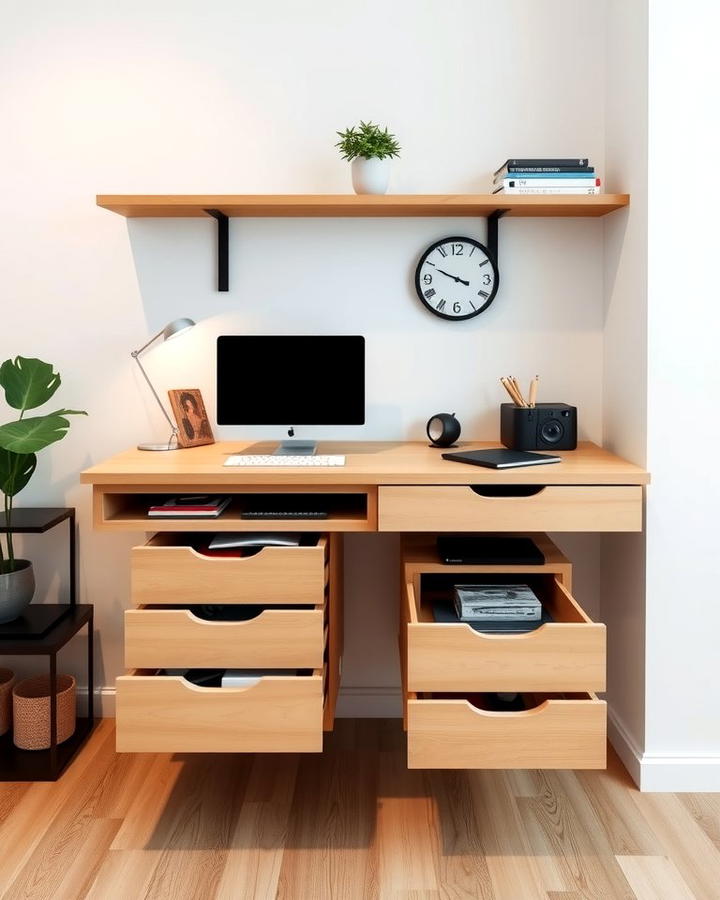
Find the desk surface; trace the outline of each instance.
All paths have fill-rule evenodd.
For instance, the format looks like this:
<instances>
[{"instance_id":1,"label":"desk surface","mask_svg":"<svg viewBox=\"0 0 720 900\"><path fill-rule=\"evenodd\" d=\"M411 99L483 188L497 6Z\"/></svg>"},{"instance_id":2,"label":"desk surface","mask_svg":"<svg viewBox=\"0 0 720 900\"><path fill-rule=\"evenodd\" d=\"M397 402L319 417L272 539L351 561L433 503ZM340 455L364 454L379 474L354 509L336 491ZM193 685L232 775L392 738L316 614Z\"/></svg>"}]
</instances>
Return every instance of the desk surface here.
<instances>
[{"instance_id":1,"label":"desk surface","mask_svg":"<svg viewBox=\"0 0 720 900\"><path fill-rule=\"evenodd\" d=\"M443 460L440 451L420 442L320 442L318 452L324 454L346 454L345 467L232 468L222 466L227 454L239 452L270 453L278 444L229 441L205 446L168 452L128 450L84 471L81 476L82 483L101 485L165 485L185 488L196 485L233 486L268 484L278 485L491 484L501 484L635 485L648 483L651 479L645 470L589 442L580 442L577 450L556 453L563 459L559 464L527 467L500 471ZM498 447L496 442L461 442L458 449L465 450Z\"/></svg>"}]
</instances>

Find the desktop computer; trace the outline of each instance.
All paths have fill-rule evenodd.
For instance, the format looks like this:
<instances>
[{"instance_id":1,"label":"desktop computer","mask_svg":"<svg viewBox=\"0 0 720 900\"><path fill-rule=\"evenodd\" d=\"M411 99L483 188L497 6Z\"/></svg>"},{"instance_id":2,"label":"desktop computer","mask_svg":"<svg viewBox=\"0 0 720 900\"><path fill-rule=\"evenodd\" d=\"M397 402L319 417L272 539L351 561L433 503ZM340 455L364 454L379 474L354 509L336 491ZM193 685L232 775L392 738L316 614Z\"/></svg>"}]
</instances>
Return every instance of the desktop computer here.
<instances>
[{"instance_id":1,"label":"desktop computer","mask_svg":"<svg viewBox=\"0 0 720 900\"><path fill-rule=\"evenodd\" d=\"M296 425L356 425L365 423L365 339L361 336L276 336L226 335L217 338L217 420L219 425L268 425L288 427L290 437ZM339 458L321 462L319 457L314 457L316 446L315 441L282 441L272 458L264 457L265 463L251 462L251 456L236 456L231 465L273 465L292 464L277 457L306 457L305 465L343 465Z\"/></svg>"}]
</instances>

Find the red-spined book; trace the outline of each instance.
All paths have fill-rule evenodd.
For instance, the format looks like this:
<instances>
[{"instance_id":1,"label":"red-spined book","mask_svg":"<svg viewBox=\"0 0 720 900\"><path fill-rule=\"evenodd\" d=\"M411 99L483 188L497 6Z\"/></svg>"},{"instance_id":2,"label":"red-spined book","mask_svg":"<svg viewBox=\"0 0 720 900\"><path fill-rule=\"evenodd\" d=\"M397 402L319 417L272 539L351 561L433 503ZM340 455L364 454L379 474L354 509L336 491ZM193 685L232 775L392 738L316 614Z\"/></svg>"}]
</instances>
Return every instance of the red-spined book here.
<instances>
[{"instance_id":1,"label":"red-spined book","mask_svg":"<svg viewBox=\"0 0 720 900\"><path fill-rule=\"evenodd\" d=\"M160 504L151 506L148 511L148 517L157 518L217 518L230 502L231 497L216 497L201 495L183 497L172 497Z\"/></svg>"}]
</instances>

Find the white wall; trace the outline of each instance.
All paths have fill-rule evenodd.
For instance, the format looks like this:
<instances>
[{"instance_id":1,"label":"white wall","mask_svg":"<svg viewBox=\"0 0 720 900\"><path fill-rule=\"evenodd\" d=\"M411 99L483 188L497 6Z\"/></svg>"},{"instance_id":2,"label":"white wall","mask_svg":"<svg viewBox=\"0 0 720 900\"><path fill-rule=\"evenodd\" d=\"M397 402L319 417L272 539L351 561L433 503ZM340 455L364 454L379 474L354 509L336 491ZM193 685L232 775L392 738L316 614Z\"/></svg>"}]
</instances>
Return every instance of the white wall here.
<instances>
[{"instance_id":1,"label":"white wall","mask_svg":"<svg viewBox=\"0 0 720 900\"><path fill-rule=\"evenodd\" d=\"M78 470L140 440L163 435L163 425L127 355L150 333L180 314L202 321L191 334L148 355L146 364L162 388L198 384L212 407L213 339L219 333L363 332L368 346L368 423L364 428L333 430L338 437L421 438L428 414L444 409L458 412L469 438L497 437L498 375L514 371L524 382L539 371L545 399L562 399L580 406L582 437L600 440L603 308L602 221L512 220L500 222L501 291L493 307L476 322L446 323L429 315L414 297L410 279L417 256L428 243L454 230L483 238L485 222L470 220L232 220L230 294L215 293L212 223L199 220L129 222L93 206L97 192L344 192L350 189L349 172L334 148L335 131L363 117L386 123L398 134L404 153L395 166L393 191L486 191L490 172L510 154L589 155L603 172L604 7L590 0L401 2L272 3L133 0L117 5L61 0L6 9L0 34L0 119L4 122L0 234L4 310L0 358L18 353L52 360L64 376L60 402L89 409L89 419L74 422L69 438L44 454L32 486L19 498L24 504L69 503L80 509L82 597L96 604L100 635L98 676L107 686L122 668L121 613L128 601L127 549L142 536L92 534L89 523L89 491L77 485ZM397 690L393 537L359 536L348 540L348 625L345 686ZM572 539L582 599L594 607L593 576L599 565L598 539ZM32 554L48 578L53 566L36 543ZM256 436L258 430L224 428L220 437ZM383 566L368 576L369 553Z\"/></svg>"},{"instance_id":2,"label":"white wall","mask_svg":"<svg viewBox=\"0 0 720 900\"><path fill-rule=\"evenodd\" d=\"M681 171L695 171L720 140L716 101L720 70L716 42L707 23L708 3L692 0L679 8L668 0L650 3L649 34L649 199L648 216L649 262L648 317L648 465L654 475L647 506L647 619L646 724L644 786L653 789L720 790L720 703L717 692L719 615L717 516L720 505L720 482L714 457L720 442L720 421L714 410L720 387L717 338L720 331L717 278L717 227L712 206L712 189L691 188Z\"/></svg>"},{"instance_id":3,"label":"white wall","mask_svg":"<svg viewBox=\"0 0 720 900\"><path fill-rule=\"evenodd\" d=\"M647 418L647 114L647 0L609 0L606 28L607 50L606 73L606 173L609 182L632 196L629 209L605 218L605 291L603 381L603 443L607 448L640 465L646 464ZM601 617L608 627L608 699L611 737L633 774L639 778L637 759L643 749L645 704L645 534L609 534L602 537Z\"/></svg>"}]
</instances>

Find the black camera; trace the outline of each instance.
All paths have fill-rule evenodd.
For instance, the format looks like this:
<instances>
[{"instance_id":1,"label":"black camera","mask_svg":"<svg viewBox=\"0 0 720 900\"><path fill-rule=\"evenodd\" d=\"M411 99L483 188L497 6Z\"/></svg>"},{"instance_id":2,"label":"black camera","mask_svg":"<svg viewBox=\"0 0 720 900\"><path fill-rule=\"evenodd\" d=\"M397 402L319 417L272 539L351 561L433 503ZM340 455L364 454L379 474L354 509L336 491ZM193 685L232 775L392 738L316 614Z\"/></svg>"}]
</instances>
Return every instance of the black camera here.
<instances>
[{"instance_id":1,"label":"black camera","mask_svg":"<svg viewBox=\"0 0 720 900\"><path fill-rule=\"evenodd\" d=\"M533 408L519 407L510 403L502 403L501 408L501 442L507 449L528 451L539 450L574 450L577 446L577 411L576 407L561 403L539 403Z\"/></svg>"}]
</instances>

